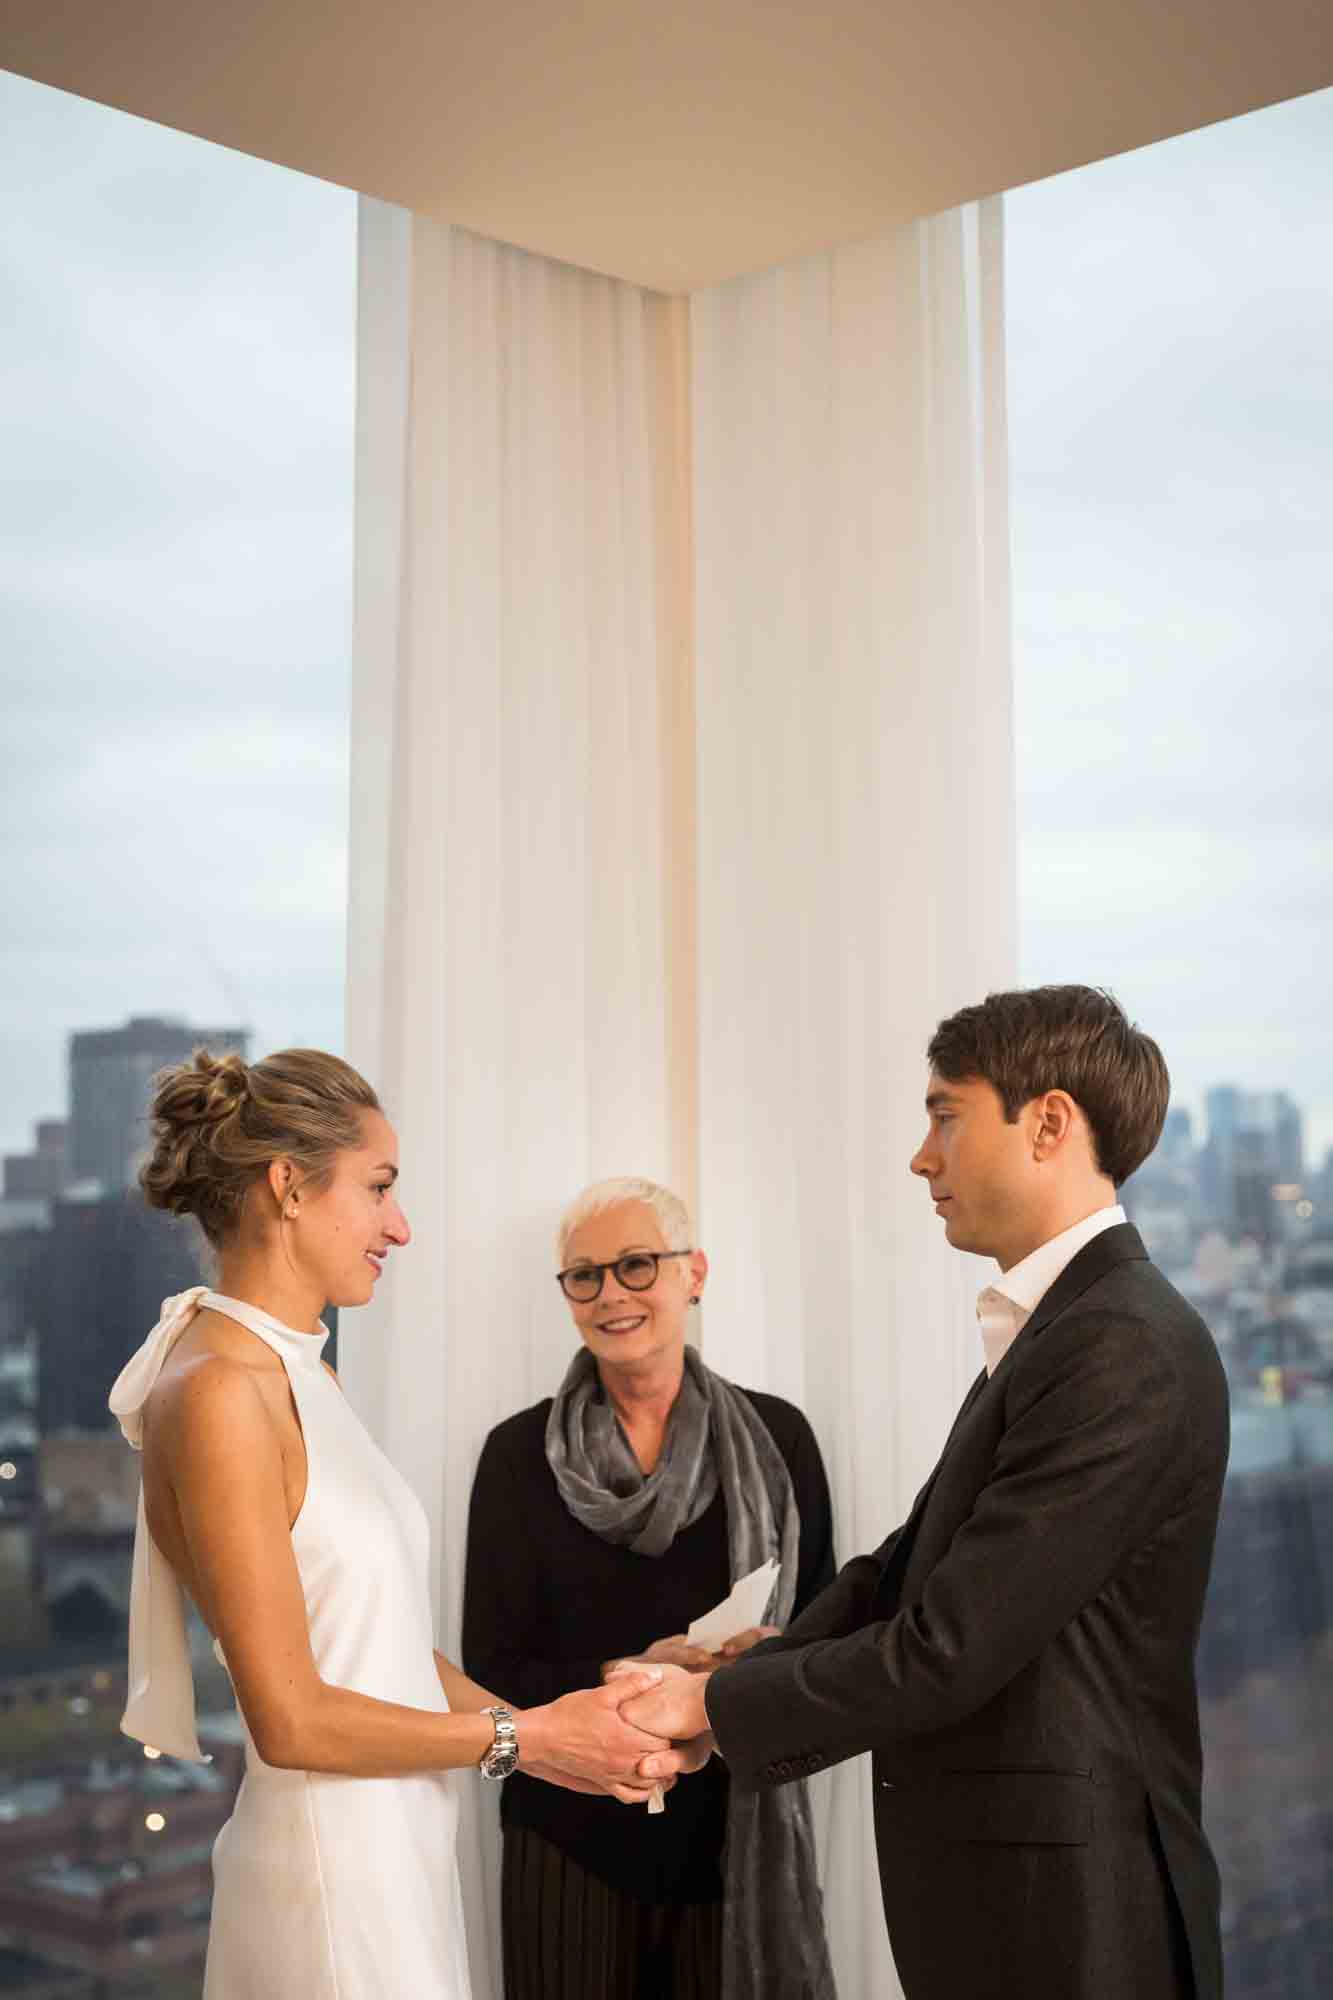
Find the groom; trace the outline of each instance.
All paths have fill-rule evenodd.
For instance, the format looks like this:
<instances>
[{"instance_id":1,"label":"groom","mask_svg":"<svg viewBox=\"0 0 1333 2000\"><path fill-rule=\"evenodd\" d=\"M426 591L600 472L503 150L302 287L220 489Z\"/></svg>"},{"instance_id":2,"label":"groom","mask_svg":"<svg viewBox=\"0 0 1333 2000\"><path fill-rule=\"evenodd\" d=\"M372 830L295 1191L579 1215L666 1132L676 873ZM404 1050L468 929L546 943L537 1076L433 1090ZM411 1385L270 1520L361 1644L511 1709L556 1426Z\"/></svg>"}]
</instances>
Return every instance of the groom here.
<instances>
[{"instance_id":1,"label":"groom","mask_svg":"<svg viewBox=\"0 0 1333 2000\"><path fill-rule=\"evenodd\" d=\"M985 1364L908 1519L871 1554L854 1559L783 1635L709 1675L676 1678L626 1704L626 1719L676 1740L714 1740L738 1784L769 1787L870 1751L882 1900L907 2000L1220 2000L1219 1877L1200 1822L1201 1761L1194 1660L1228 1448L1228 1396L1223 1370L1205 1325L1153 1265L1115 1194L1157 1143L1168 1100L1162 1054L1106 994L1076 985L992 995L941 1023L929 1046L928 1132L910 1167L925 1183L952 1246L995 1259L1000 1271L976 1306ZM699 1745L644 1760L642 1774L691 1766Z\"/></svg>"}]
</instances>

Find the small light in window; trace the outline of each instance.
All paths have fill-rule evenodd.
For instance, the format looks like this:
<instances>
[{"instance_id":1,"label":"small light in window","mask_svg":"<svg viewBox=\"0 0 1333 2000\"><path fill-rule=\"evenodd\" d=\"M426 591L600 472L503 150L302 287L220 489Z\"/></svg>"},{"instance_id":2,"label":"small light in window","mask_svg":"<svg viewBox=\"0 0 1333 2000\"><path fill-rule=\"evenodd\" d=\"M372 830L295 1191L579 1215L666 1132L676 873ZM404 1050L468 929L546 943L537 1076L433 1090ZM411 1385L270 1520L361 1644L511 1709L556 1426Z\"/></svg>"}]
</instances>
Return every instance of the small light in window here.
<instances>
[{"instance_id":1,"label":"small light in window","mask_svg":"<svg viewBox=\"0 0 1333 2000\"><path fill-rule=\"evenodd\" d=\"M159 1812L153 1812L146 1815L144 1823L147 1830L154 1833L162 1831L165 1827L165 1817Z\"/></svg>"},{"instance_id":2,"label":"small light in window","mask_svg":"<svg viewBox=\"0 0 1333 2000\"><path fill-rule=\"evenodd\" d=\"M0 1463L0 1480L11 1481L17 1477L17 1466L11 1461L6 1460Z\"/></svg>"},{"instance_id":3,"label":"small light in window","mask_svg":"<svg viewBox=\"0 0 1333 2000\"><path fill-rule=\"evenodd\" d=\"M68 1703L69 1712L76 1716L83 1716L89 1713L91 1704L88 1698L80 1695L71 1698Z\"/></svg>"},{"instance_id":4,"label":"small light in window","mask_svg":"<svg viewBox=\"0 0 1333 2000\"><path fill-rule=\"evenodd\" d=\"M143 1753L144 1757L150 1760L156 1760L160 1758L162 1753L156 1747L146 1744L143 1748Z\"/></svg>"},{"instance_id":5,"label":"small light in window","mask_svg":"<svg viewBox=\"0 0 1333 2000\"><path fill-rule=\"evenodd\" d=\"M1303 1199L1297 1205L1295 1211L1296 1216L1302 1220L1309 1220L1314 1214L1314 1204L1307 1199Z\"/></svg>"}]
</instances>

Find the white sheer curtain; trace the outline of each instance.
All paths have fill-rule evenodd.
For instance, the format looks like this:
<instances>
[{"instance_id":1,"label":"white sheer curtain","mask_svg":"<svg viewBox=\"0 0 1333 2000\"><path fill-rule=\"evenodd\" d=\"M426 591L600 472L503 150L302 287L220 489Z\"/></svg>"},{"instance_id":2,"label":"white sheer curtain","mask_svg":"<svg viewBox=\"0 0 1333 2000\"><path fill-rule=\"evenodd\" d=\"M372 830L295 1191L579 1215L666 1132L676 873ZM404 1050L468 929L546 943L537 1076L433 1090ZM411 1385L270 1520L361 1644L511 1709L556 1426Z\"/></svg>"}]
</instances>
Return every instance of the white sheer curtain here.
<instances>
[{"instance_id":1,"label":"white sheer curtain","mask_svg":"<svg viewBox=\"0 0 1333 2000\"><path fill-rule=\"evenodd\" d=\"M378 1082L403 1137L404 1199L419 1236L341 1344L347 1389L428 1505L440 1550L438 1625L454 1649L469 1480L486 1429L555 1385L571 1341L550 1277L550 1229L563 1198L594 1174L647 1171L695 1196L714 1271L703 1338L709 1360L739 1381L790 1395L812 1415L831 1466L842 1552L874 1544L903 1514L976 1361L967 1284L904 1165L919 1134L924 1042L938 1015L1011 976L1013 882L999 204L963 212L673 303L368 202L362 204L357 627L348 1054ZM830 1923L844 2000L893 1993L861 1766L822 1796ZM462 1853L477 2000L496 1993L494 1831L471 1806Z\"/></svg>"},{"instance_id":2,"label":"white sheer curtain","mask_svg":"<svg viewBox=\"0 0 1333 2000\"><path fill-rule=\"evenodd\" d=\"M357 605L348 1051L376 1082L401 1134L403 1199L418 1240L391 1262L376 1306L347 1326L340 1365L349 1393L428 1507L439 1552L438 1630L456 1658L463 1542L471 1477L486 1430L555 1386L574 1343L552 1280L552 1230L561 1203L590 1177L633 1170L668 1178L689 1169L672 1150L682 1129L667 1070L680 1003L667 951L677 917L668 864L689 836L675 825L673 619L657 582L674 560L670 460L676 382L670 309L634 289L366 201L361 226ZM462 1849L476 2000L496 1991L494 1828L472 1795Z\"/></svg>"},{"instance_id":3,"label":"white sheer curtain","mask_svg":"<svg viewBox=\"0 0 1333 2000\"><path fill-rule=\"evenodd\" d=\"M713 1258L704 1339L709 1362L737 1381L788 1395L811 1415L831 1470L840 1556L875 1545L904 1515L979 1364L972 1294L978 1279L949 1249L907 1162L923 1133L924 1046L937 1019L1013 975L1014 879L999 203L988 203L697 295L692 302L696 482L700 1033L700 1230ZM844 2000L898 1991L883 1929L870 1816L868 1764L841 1769L822 1798L828 1923Z\"/></svg>"}]
</instances>

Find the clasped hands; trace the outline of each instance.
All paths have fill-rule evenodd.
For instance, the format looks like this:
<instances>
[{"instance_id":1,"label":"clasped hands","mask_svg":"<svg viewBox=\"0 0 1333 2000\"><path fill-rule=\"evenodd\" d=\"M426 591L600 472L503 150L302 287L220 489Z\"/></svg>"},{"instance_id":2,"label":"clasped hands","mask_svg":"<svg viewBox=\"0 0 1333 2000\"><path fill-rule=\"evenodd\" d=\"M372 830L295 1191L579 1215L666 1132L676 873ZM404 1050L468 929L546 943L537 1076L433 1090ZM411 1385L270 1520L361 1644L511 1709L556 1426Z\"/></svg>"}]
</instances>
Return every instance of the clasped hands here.
<instances>
[{"instance_id":1,"label":"clasped hands","mask_svg":"<svg viewBox=\"0 0 1333 2000\"><path fill-rule=\"evenodd\" d=\"M643 1805L707 1762L715 1746L704 1703L705 1688L712 1671L771 1633L769 1628L757 1628L734 1639L716 1655L691 1646L682 1637L659 1641L642 1656L607 1663L601 1688L579 1691L517 1716L521 1769L572 1790L613 1795L623 1803Z\"/></svg>"},{"instance_id":2,"label":"clasped hands","mask_svg":"<svg viewBox=\"0 0 1333 2000\"><path fill-rule=\"evenodd\" d=\"M662 1790L675 1783L676 1777L700 1769L717 1747L705 1706L705 1689L713 1670L739 1657L760 1641L777 1635L780 1627L756 1626L733 1636L714 1653L693 1644L683 1634L660 1640L636 1658L610 1663L603 1673L608 1683L619 1679L622 1686L644 1666L659 1666L662 1677L656 1686L626 1696L619 1713L625 1722L666 1739L665 1744L641 1758L637 1774Z\"/></svg>"}]
</instances>

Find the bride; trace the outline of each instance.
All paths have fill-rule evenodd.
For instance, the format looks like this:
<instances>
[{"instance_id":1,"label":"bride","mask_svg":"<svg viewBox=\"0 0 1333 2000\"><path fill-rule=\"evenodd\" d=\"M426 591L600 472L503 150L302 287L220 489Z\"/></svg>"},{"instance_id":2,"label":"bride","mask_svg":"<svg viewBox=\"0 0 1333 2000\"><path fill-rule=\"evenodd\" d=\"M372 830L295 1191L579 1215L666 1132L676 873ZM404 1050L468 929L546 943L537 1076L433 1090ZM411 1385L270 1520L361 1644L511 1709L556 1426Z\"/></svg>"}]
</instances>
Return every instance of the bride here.
<instances>
[{"instance_id":1,"label":"bride","mask_svg":"<svg viewBox=\"0 0 1333 2000\"><path fill-rule=\"evenodd\" d=\"M128 1734L179 1757L200 1758L181 1592L196 1603L234 1684L247 1735L245 1779L214 1850L215 1893L204 1989L206 2000L467 2000L469 1988L455 1852L459 1771L500 1778L516 1766L553 1782L643 1805L653 1789L635 1767L664 1743L620 1720L630 1683L573 1693L544 1706L512 1711L434 1649L428 1588L429 1541L424 1509L357 1420L322 1355L321 1309L366 1303L389 1254L411 1238L397 1195L397 1140L369 1084L336 1056L291 1049L254 1064L203 1052L159 1078L142 1186L150 1204L197 1218L218 1259L218 1289L196 1287L176 1298L116 1382L110 1406L144 1459L131 1598ZM650 1687L661 1673L648 1668L634 1680Z\"/></svg>"}]
</instances>

